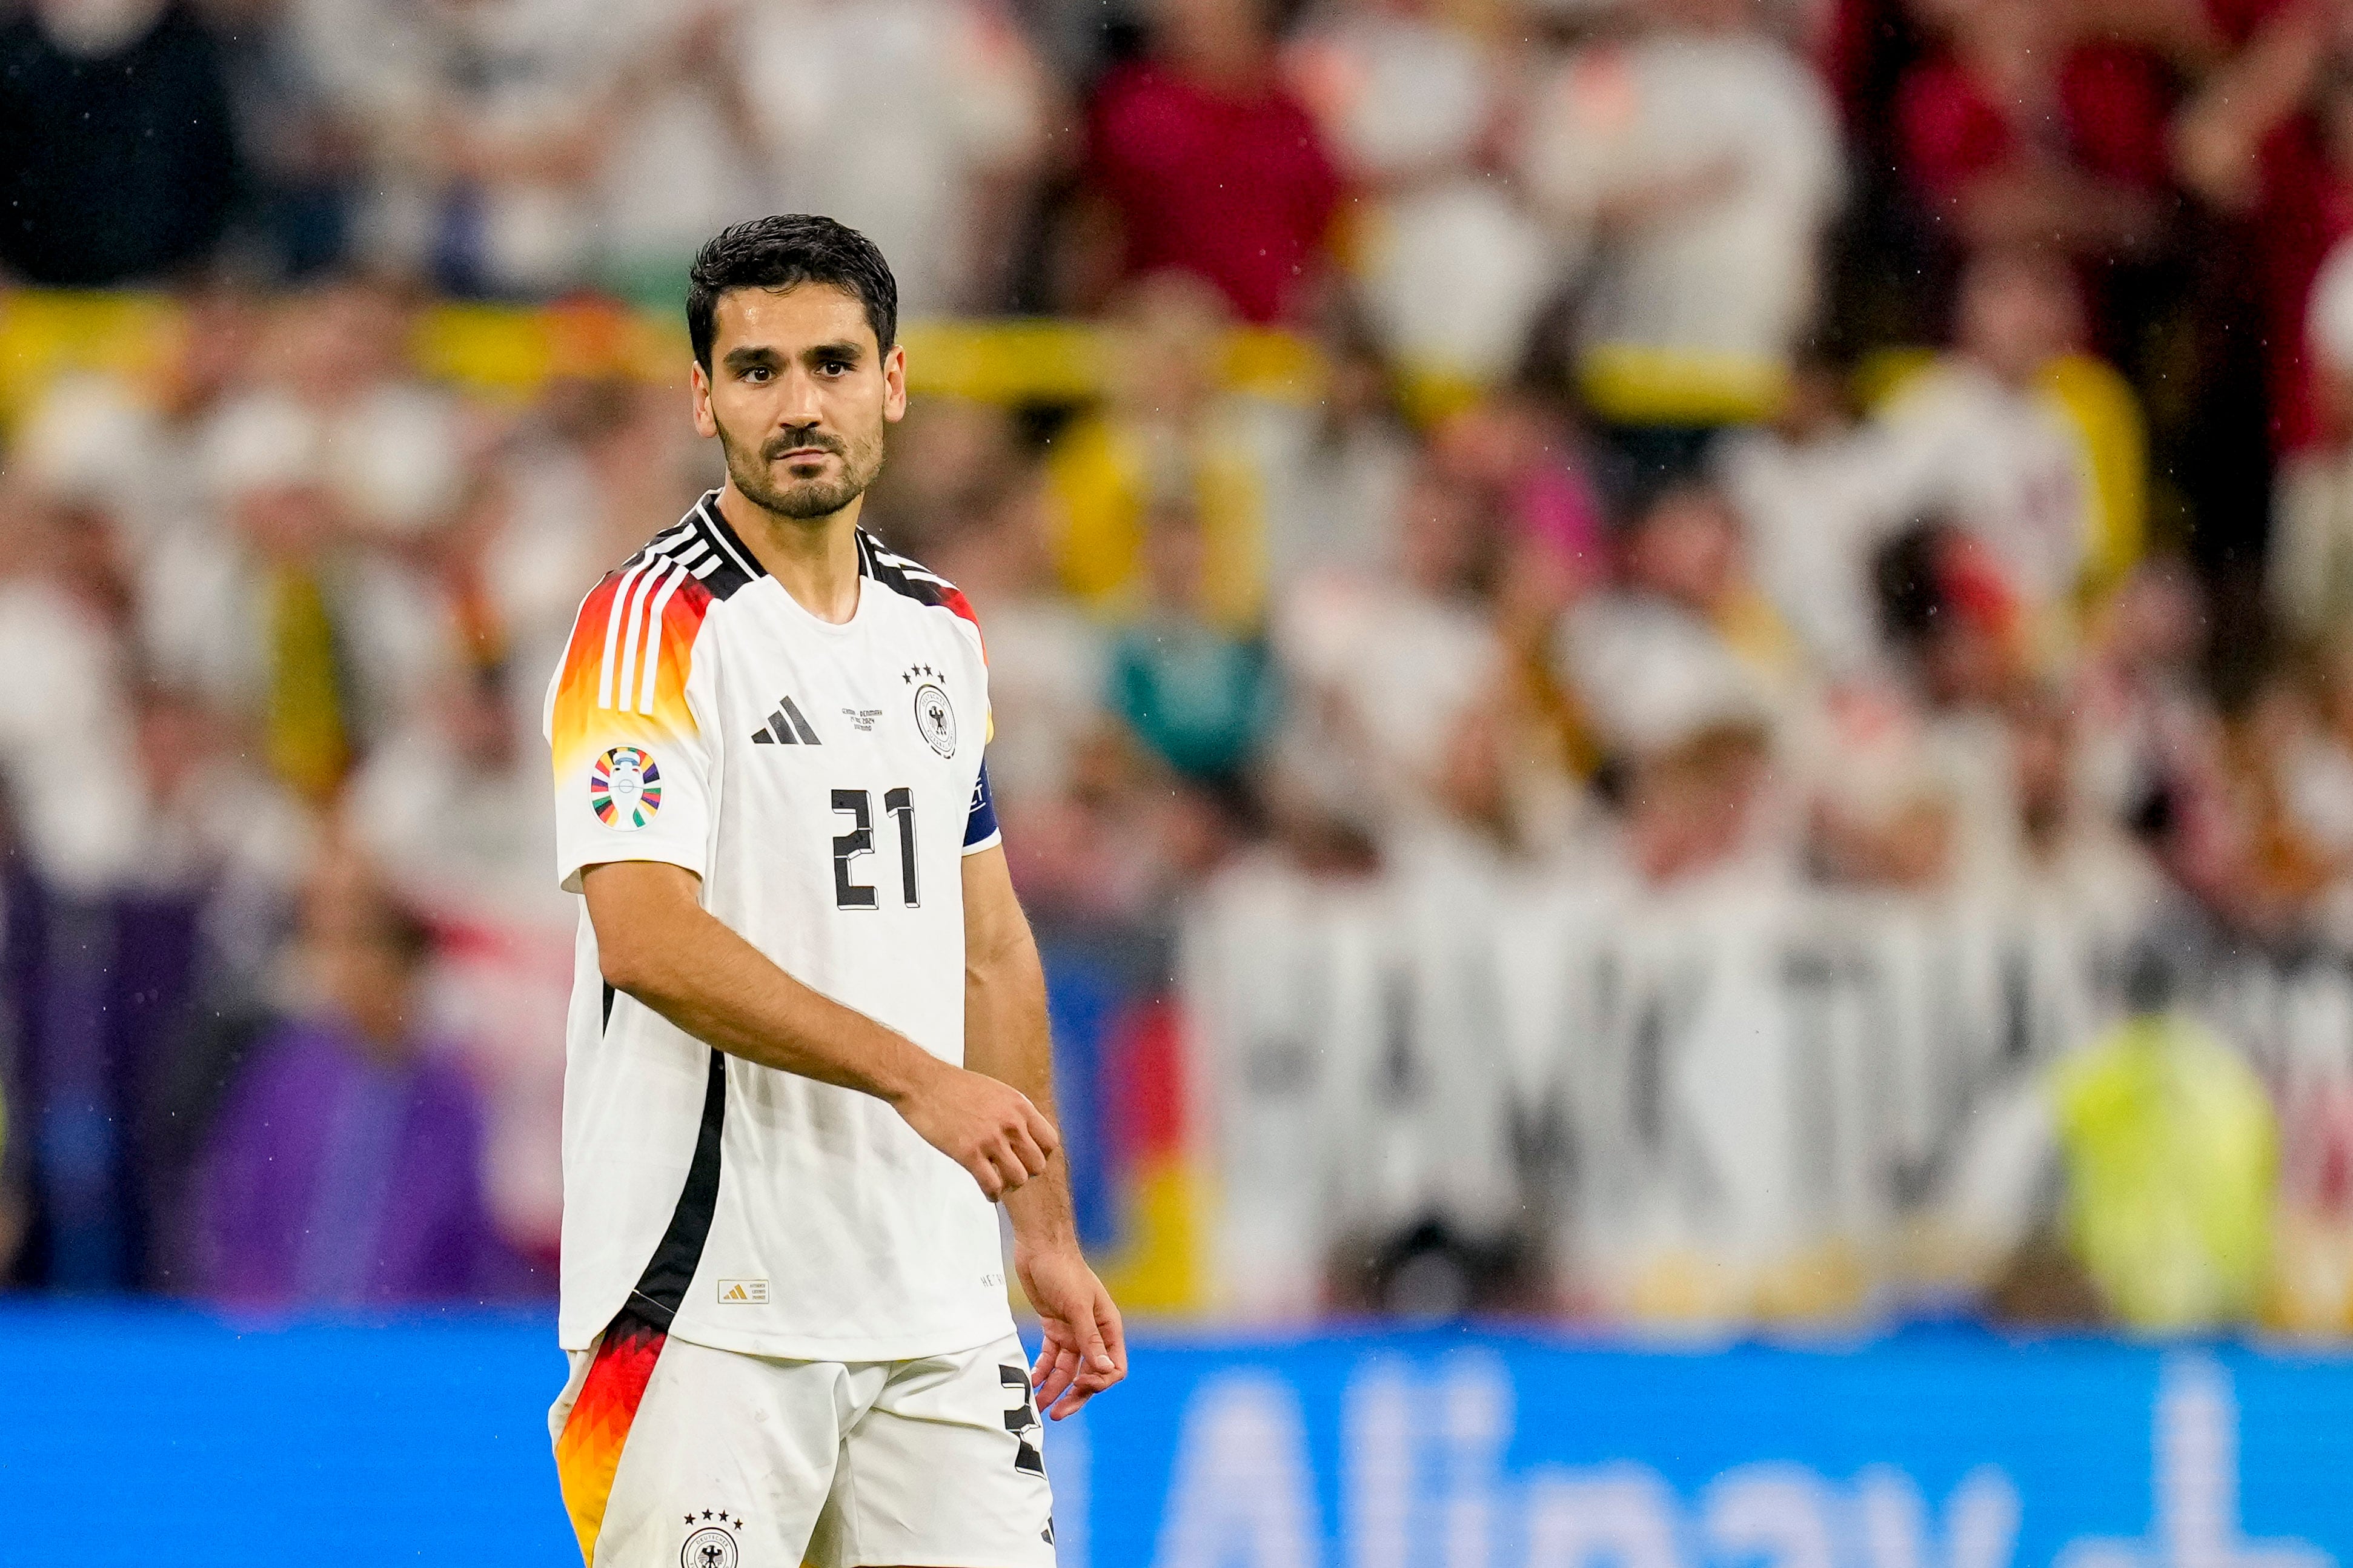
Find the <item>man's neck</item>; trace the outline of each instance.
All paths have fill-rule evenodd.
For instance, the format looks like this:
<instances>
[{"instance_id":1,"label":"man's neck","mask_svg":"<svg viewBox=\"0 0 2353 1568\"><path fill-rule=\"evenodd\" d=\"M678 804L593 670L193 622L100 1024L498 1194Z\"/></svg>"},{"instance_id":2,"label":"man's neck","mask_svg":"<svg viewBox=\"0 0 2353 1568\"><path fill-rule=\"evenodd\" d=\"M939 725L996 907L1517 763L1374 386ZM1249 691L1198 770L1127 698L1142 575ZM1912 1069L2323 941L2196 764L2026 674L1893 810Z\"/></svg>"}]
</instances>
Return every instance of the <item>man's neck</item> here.
<instances>
[{"instance_id":1,"label":"man's neck","mask_svg":"<svg viewBox=\"0 0 2353 1568\"><path fill-rule=\"evenodd\" d=\"M846 623L856 614L860 596L860 562L855 532L864 497L855 497L843 510L823 518L804 520L774 513L747 498L731 481L723 488L719 504L722 513L759 563L800 605L820 619L836 625Z\"/></svg>"}]
</instances>

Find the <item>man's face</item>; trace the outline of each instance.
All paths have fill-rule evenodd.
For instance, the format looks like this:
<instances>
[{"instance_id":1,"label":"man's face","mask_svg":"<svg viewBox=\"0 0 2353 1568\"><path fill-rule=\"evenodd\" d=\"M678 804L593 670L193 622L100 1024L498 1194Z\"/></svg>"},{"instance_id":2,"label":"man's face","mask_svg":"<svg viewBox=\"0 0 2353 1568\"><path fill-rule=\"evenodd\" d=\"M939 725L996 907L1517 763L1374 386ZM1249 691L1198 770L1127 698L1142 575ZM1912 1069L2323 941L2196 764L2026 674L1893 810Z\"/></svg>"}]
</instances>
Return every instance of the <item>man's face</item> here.
<instances>
[{"instance_id":1,"label":"man's face","mask_svg":"<svg viewBox=\"0 0 2353 1568\"><path fill-rule=\"evenodd\" d=\"M829 518L852 503L875 480L883 461L885 426L902 418L905 410L904 351L880 347L859 299L842 289L813 282L787 289L734 289L720 296L714 311L712 366L693 370L695 423L701 434L720 439L732 482L748 500L774 514L803 520Z\"/></svg>"}]
</instances>

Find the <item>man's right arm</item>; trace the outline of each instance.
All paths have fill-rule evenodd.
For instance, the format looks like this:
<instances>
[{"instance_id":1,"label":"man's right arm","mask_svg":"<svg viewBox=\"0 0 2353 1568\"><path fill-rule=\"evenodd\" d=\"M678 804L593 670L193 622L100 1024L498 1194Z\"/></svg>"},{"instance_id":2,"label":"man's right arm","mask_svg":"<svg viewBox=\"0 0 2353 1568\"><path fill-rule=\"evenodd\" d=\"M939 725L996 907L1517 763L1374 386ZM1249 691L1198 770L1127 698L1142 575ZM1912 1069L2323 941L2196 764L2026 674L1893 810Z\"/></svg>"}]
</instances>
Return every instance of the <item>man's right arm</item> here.
<instances>
[{"instance_id":1,"label":"man's right arm","mask_svg":"<svg viewBox=\"0 0 2353 1568\"><path fill-rule=\"evenodd\" d=\"M927 1142L964 1167L993 1202L1044 1172L1060 1142L1055 1128L1023 1094L1000 1081L946 1063L899 1033L797 981L700 905L695 873L665 861L632 860L589 865L581 876L605 982L716 1048L754 1062L871 1095L890 1104Z\"/></svg>"}]
</instances>

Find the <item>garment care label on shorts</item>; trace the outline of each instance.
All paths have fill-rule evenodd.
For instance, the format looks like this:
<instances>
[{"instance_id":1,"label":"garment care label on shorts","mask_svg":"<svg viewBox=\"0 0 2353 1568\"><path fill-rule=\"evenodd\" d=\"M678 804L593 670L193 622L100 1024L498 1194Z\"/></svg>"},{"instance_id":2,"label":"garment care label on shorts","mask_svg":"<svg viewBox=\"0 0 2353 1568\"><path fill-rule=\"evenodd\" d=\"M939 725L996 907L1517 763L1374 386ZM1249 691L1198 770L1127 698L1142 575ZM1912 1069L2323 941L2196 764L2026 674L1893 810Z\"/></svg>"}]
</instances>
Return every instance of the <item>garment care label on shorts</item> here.
<instances>
[{"instance_id":1,"label":"garment care label on shorts","mask_svg":"<svg viewBox=\"0 0 2353 1568\"><path fill-rule=\"evenodd\" d=\"M718 1300L723 1304L766 1304L769 1300L769 1282L766 1279L726 1279L718 1280Z\"/></svg>"}]
</instances>

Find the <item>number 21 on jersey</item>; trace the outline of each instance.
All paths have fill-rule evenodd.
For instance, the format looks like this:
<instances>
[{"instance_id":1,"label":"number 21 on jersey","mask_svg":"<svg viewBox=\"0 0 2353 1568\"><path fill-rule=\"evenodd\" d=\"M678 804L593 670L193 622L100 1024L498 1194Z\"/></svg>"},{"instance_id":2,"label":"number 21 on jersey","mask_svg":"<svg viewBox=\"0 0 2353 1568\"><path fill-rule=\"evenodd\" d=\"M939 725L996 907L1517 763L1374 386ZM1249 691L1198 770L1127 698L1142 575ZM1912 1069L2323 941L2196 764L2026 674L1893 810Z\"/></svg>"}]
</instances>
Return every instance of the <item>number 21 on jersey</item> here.
<instances>
[{"instance_id":1,"label":"number 21 on jersey","mask_svg":"<svg viewBox=\"0 0 2353 1568\"><path fill-rule=\"evenodd\" d=\"M838 909L877 909L878 896L875 888L854 879L852 861L875 851L871 793L866 790L836 788L830 794L832 812L852 818L851 830L833 837L833 877ZM903 786L887 790L882 798L885 812L897 819L902 900L906 908L920 907L916 826L911 789Z\"/></svg>"}]
</instances>

